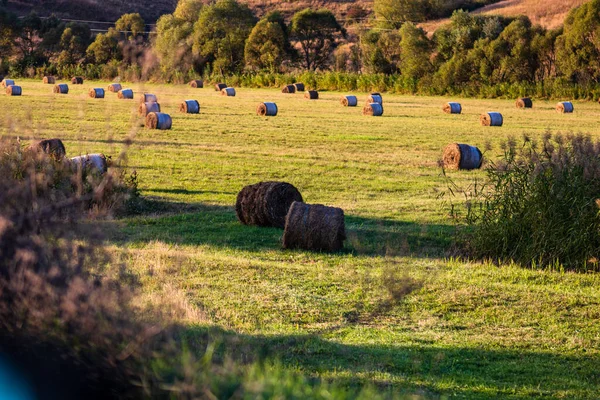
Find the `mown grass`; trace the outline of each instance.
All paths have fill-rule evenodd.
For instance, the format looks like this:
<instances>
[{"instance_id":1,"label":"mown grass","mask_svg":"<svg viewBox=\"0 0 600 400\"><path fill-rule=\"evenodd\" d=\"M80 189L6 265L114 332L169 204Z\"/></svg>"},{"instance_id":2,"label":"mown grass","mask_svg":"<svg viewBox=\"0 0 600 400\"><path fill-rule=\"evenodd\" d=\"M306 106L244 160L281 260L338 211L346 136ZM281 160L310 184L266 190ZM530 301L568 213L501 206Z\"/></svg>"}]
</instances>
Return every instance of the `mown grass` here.
<instances>
[{"instance_id":1,"label":"mown grass","mask_svg":"<svg viewBox=\"0 0 600 400\"><path fill-rule=\"evenodd\" d=\"M25 138L62 137L70 157L87 152L103 152L116 156L132 141L127 153L129 167L136 170L145 204L142 214L105 223L115 254L127 264L141 286L138 302L165 308L179 306L181 322L187 326L186 339L200 347L209 338L243 362L266 354L279 360L285 367L353 386L371 384L427 398L597 398L599 392L600 296L598 275L524 269L513 265L498 266L446 258L456 229L439 194L447 186L437 164L444 146L454 141L492 148L485 157L500 155L499 143L510 135L540 137L546 130L584 132L600 136L600 107L595 103L576 102L573 116L554 113L554 102L535 101L533 110L517 110L512 100L461 99L464 115L442 115L441 106L450 99L385 95L383 118L362 117L360 108L341 108L338 93L322 92L318 101L306 100L299 95L284 95L274 90L238 89L236 98L223 98L211 88L141 84L130 86L157 94L163 110L174 116L172 131L149 131L135 126L134 101L119 100L109 92L106 99L87 99L88 88L107 85L106 81L70 87L69 95L52 95L50 86L32 81L20 81L24 94L21 98L0 96L0 104L5 112L3 135ZM232 208L238 191L245 185L263 180L284 180L298 187L306 201L344 208L349 239L340 255L284 250L280 249L281 230L240 226ZM502 111L506 125L500 128L482 128L477 121L483 111ZM277 101L279 116L265 119L254 115L259 101ZM200 116L177 114L178 102L191 98L201 101ZM450 177L463 186L484 175L480 172L453 172Z\"/></svg>"}]
</instances>

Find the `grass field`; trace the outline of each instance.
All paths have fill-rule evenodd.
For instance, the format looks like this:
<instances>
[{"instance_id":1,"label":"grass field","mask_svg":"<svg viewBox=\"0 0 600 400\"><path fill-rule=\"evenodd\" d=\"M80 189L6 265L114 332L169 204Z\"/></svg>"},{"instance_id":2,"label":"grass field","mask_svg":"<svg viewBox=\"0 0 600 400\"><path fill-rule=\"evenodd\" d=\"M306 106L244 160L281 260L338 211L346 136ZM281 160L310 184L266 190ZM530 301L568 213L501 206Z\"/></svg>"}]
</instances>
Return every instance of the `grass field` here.
<instances>
[{"instance_id":1,"label":"grass field","mask_svg":"<svg viewBox=\"0 0 600 400\"><path fill-rule=\"evenodd\" d=\"M384 117L362 117L360 108L342 108L339 102L340 93L322 92L318 101L305 100L300 94L285 95L276 90L237 89L236 98L223 98L211 88L191 89L186 86L131 84L136 93L143 90L157 95L163 111L173 115L172 131L149 131L135 125L136 102L108 93L105 99L87 98L89 87L106 87L107 82L87 82L81 87L70 85L69 95L54 95L49 85L22 80L23 97L0 96L0 106L4 113L2 134L23 139L61 137L70 156L101 151L116 158L133 138L127 150L128 167L137 171L141 192L148 202L142 215L104 222L113 252L126 263L139 284L139 303L169 309L186 326L190 343L203 343L207 337L217 340L243 362L267 353L287 368L343 384L374 384L384 389L430 398L528 398L597 399L600 392L600 276L466 262L446 258L456 233L446 205L437 195L447 187L437 163L444 146L455 141L493 149L484 155L492 160L501 153L500 143L511 135L539 137L546 132L584 132L600 138L600 105L576 101L574 115L560 115L554 111L554 102L535 101L533 110L516 110L513 100L452 99L463 103L463 115L445 115L440 111L447 98L384 95ZM264 180L284 180L297 186L306 201L344 208L348 238L343 253L329 254L280 250L281 229L241 226L232 207L242 186ZM501 111L505 119L503 128L484 128L478 122L483 111ZM181 100L192 98L201 102L201 115L183 115L176 111ZM260 101L275 101L280 109L277 117L258 117L254 112ZM481 171L449 173L461 186L483 175ZM361 105L366 94L358 93Z\"/></svg>"}]
</instances>

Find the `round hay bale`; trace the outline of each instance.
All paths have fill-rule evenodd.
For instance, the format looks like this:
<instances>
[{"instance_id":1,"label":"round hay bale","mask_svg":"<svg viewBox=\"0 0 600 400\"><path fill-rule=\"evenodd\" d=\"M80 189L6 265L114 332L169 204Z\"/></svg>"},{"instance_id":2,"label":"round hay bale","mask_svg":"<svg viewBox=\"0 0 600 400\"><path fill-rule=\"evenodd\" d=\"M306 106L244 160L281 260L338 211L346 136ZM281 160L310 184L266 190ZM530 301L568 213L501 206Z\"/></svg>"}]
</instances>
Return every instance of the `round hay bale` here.
<instances>
[{"instance_id":1,"label":"round hay bale","mask_svg":"<svg viewBox=\"0 0 600 400\"><path fill-rule=\"evenodd\" d=\"M203 88L203 81L201 80L193 80L189 82L189 86L193 88Z\"/></svg>"},{"instance_id":2,"label":"round hay bale","mask_svg":"<svg viewBox=\"0 0 600 400\"><path fill-rule=\"evenodd\" d=\"M516 107L519 108L532 108L533 104L531 99L526 97L524 97L516 100Z\"/></svg>"},{"instance_id":3,"label":"round hay bale","mask_svg":"<svg viewBox=\"0 0 600 400\"><path fill-rule=\"evenodd\" d=\"M293 84L295 88L295 89L297 92L301 92L305 91L305 85L302 83L295 83Z\"/></svg>"},{"instance_id":4,"label":"round hay bale","mask_svg":"<svg viewBox=\"0 0 600 400\"><path fill-rule=\"evenodd\" d=\"M221 92L223 89L227 88L227 85L224 83L219 83L215 84L215 91Z\"/></svg>"},{"instance_id":5,"label":"round hay bale","mask_svg":"<svg viewBox=\"0 0 600 400\"><path fill-rule=\"evenodd\" d=\"M340 251L343 247L343 243L346 238L344 217L344 213L342 209L334 207L329 207L319 204L311 205L296 201L291 206L286 217L283 238L283 248L287 249L291 249L295 248L308 250L333 252Z\"/></svg>"},{"instance_id":6,"label":"round hay bale","mask_svg":"<svg viewBox=\"0 0 600 400\"><path fill-rule=\"evenodd\" d=\"M308 90L310 91L306 92L304 96L306 99L315 100L319 98L319 95L317 91L315 90Z\"/></svg>"},{"instance_id":7,"label":"round hay bale","mask_svg":"<svg viewBox=\"0 0 600 400\"><path fill-rule=\"evenodd\" d=\"M6 79L6 78L2 80L2 87L6 88L10 86L14 86L15 85L15 81L11 79Z\"/></svg>"},{"instance_id":8,"label":"round hay bale","mask_svg":"<svg viewBox=\"0 0 600 400\"><path fill-rule=\"evenodd\" d=\"M84 83L84 81L83 77L79 76L77 76L72 78L71 83L74 85L80 85Z\"/></svg>"},{"instance_id":9,"label":"round hay bale","mask_svg":"<svg viewBox=\"0 0 600 400\"><path fill-rule=\"evenodd\" d=\"M348 95L346 96L342 96L340 100L340 102L343 106L348 107L353 107L357 106L358 102L357 97L352 95Z\"/></svg>"},{"instance_id":10,"label":"round hay bale","mask_svg":"<svg viewBox=\"0 0 600 400\"><path fill-rule=\"evenodd\" d=\"M161 111L160 106L160 104L155 102L147 102L145 103L141 103L138 107L138 115L145 118L150 112L158 113ZM144 126L143 123L142 126Z\"/></svg>"},{"instance_id":11,"label":"round hay bale","mask_svg":"<svg viewBox=\"0 0 600 400\"><path fill-rule=\"evenodd\" d=\"M12 96L21 96L22 92L22 88L19 86L13 85L11 85L6 88L6 94Z\"/></svg>"},{"instance_id":12,"label":"round hay bale","mask_svg":"<svg viewBox=\"0 0 600 400\"><path fill-rule=\"evenodd\" d=\"M301 194L293 185L283 182L261 182L256 184L245 186L238 194L235 207L237 216L240 222L245 225L269 226L273 227L284 228L286 216L292 203L297 201L302 202L303 200Z\"/></svg>"},{"instance_id":13,"label":"round hay bale","mask_svg":"<svg viewBox=\"0 0 600 400\"><path fill-rule=\"evenodd\" d=\"M198 101L196 100L186 100L181 103L179 110L183 113L195 114L199 114L200 112L200 105Z\"/></svg>"},{"instance_id":14,"label":"round hay bale","mask_svg":"<svg viewBox=\"0 0 600 400\"><path fill-rule=\"evenodd\" d=\"M166 130L171 129L172 125L172 120L169 114L158 112L151 112L147 114L145 124L146 128L153 129Z\"/></svg>"},{"instance_id":15,"label":"round hay bale","mask_svg":"<svg viewBox=\"0 0 600 400\"><path fill-rule=\"evenodd\" d=\"M452 143L445 147L443 154L443 163L445 168L450 169L458 169L471 170L480 168L483 160L483 156L481 152L477 147L464 144Z\"/></svg>"},{"instance_id":16,"label":"round hay bale","mask_svg":"<svg viewBox=\"0 0 600 400\"><path fill-rule=\"evenodd\" d=\"M103 88L91 88L89 92L89 97L92 98L104 98L105 94L105 92Z\"/></svg>"},{"instance_id":17,"label":"round hay bale","mask_svg":"<svg viewBox=\"0 0 600 400\"><path fill-rule=\"evenodd\" d=\"M108 165L107 160L105 155L100 153L96 154L91 154L70 158L69 163L73 171L93 171L102 174L106 173L108 169Z\"/></svg>"},{"instance_id":18,"label":"round hay bale","mask_svg":"<svg viewBox=\"0 0 600 400\"><path fill-rule=\"evenodd\" d=\"M263 103L260 103L257 108L257 115L262 116L276 116L278 111L278 108L276 104L272 102L267 102Z\"/></svg>"},{"instance_id":19,"label":"round hay bale","mask_svg":"<svg viewBox=\"0 0 600 400\"><path fill-rule=\"evenodd\" d=\"M367 103L377 103L381 105L383 104L382 101L382 97L380 93L371 93L367 99Z\"/></svg>"},{"instance_id":20,"label":"round hay bale","mask_svg":"<svg viewBox=\"0 0 600 400\"><path fill-rule=\"evenodd\" d=\"M461 114L462 110L461 104L456 102L447 102L443 107L443 112L447 114Z\"/></svg>"},{"instance_id":21,"label":"round hay bale","mask_svg":"<svg viewBox=\"0 0 600 400\"><path fill-rule=\"evenodd\" d=\"M29 145L25 150L37 152L44 153L48 155L57 160L63 159L66 155L66 150L64 145L62 141L57 138L52 139L48 139L35 142Z\"/></svg>"},{"instance_id":22,"label":"round hay bale","mask_svg":"<svg viewBox=\"0 0 600 400\"><path fill-rule=\"evenodd\" d=\"M59 84L54 86L53 91L56 94L68 94L69 90L68 85L66 84Z\"/></svg>"},{"instance_id":23,"label":"round hay bale","mask_svg":"<svg viewBox=\"0 0 600 400\"><path fill-rule=\"evenodd\" d=\"M111 83L113 84L109 84L108 89L109 92L113 92L115 93L119 92L122 88L121 84L119 83Z\"/></svg>"},{"instance_id":24,"label":"round hay bale","mask_svg":"<svg viewBox=\"0 0 600 400\"><path fill-rule=\"evenodd\" d=\"M483 114L480 117L480 121L481 125L486 126L497 126L499 127L503 125L503 118L500 112L488 112Z\"/></svg>"},{"instance_id":25,"label":"round hay bale","mask_svg":"<svg viewBox=\"0 0 600 400\"><path fill-rule=\"evenodd\" d=\"M55 78L52 76L44 76L43 79L43 83L46 84L55 84Z\"/></svg>"},{"instance_id":26,"label":"round hay bale","mask_svg":"<svg viewBox=\"0 0 600 400\"><path fill-rule=\"evenodd\" d=\"M364 106L363 111L363 115L374 116L379 116L383 115L383 108L381 104L377 103L369 103Z\"/></svg>"},{"instance_id":27,"label":"round hay bale","mask_svg":"<svg viewBox=\"0 0 600 400\"><path fill-rule=\"evenodd\" d=\"M141 105L141 103L154 102L158 102L157 97L156 95L148 93L143 93L138 96L138 101Z\"/></svg>"},{"instance_id":28,"label":"round hay bale","mask_svg":"<svg viewBox=\"0 0 600 400\"><path fill-rule=\"evenodd\" d=\"M574 109L574 107L572 103L567 101L568 102L559 102L556 106L556 111L560 113L573 113Z\"/></svg>"},{"instance_id":29,"label":"round hay bale","mask_svg":"<svg viewBox=\"0 0 600 400\"><path fill-rule=\"evenodd\" d=\"M296 89L294 85L287 85L282 88L282 93L287 94L291 94L295 93Z\"/></svg>"},{"instance_id":30,"label":"round hay bale","mask_svg":"<svg viewBox=\"0 0 600 400\"><path fill-rule=\"evenodd\" d=\"M236 94L235 89L231 87L228 87L221 90L221 95L223 96L234 97Z\"/></svg>"},{"instance_id":31,"label":"round hay bale","mask_svg":"<svg viewBox=\"0 0 600 400\"><path fill-rule=\"evenodd\" d=\"M134 98L134 94L132 89L122 89L118 91L117 96L120 99L132 99Z\"/></svg>"}]
</instances>

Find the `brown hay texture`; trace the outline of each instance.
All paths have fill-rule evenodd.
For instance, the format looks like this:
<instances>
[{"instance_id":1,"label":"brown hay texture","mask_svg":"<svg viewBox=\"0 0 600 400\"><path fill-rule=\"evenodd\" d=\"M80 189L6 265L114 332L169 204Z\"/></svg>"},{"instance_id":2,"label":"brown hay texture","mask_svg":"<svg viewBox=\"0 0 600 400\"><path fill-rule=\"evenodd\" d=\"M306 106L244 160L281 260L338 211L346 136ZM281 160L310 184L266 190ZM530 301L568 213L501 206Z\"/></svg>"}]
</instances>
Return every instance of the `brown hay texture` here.
<instances>
[{"instance_id":1,"label":"brown hay texture","mask_svg":"<svg viewBox=\"0 0 600 400\"><path fill-rule=\"evenodd\" d=\"M282 93L287 94L292 94L296 92L296 89L294 85L287 85L282 88Z\"/></svg>"},{"instance_id":2,"label":"brown hay texture","mask_svg":"<svg viewBox=\"0 0 600 400\"><path fill-rule=\"evenodd\" d=\"M480 122L482 126L496 126L501 127L503 124L503 118L500 112L488 112L483 114L480 117Z\"/></svg>"},{"instance_id":3,"label":"brown hay texture","mask_svg":"<svg viewBox=\"0 0 600 400\"><path fill-rule=\"evenodd\" d=\"M295 89L297 92L301 92L305 91L305 85L302 83L294 83L293 85Z\"/></svg>"},{"instance_id":4,"label":"brown hay texture","mask_svg":"<svg viewBox=\"0 0 600 400\"><path fill-rule=\"evenodd\" d=\"M72 78L71 83L74 85L80 85L84 83L84 81L83 77L79 76L77 76Z\"/></svg>"},{"instance_id":5,"label":"brown hay texture","mask_svg":"<svg viewBox=\"0 0 600 400\"><path fill-rule=\"evenodd\" d=\"M120 99L132 99L134 98L134 94L132 89L122 89L118 91L117 96Z\"/></svg>"},{"instance_id":6,"label":"brown hay texture","mask_svg":"<svg viewBox=\"0 0 600 400\"><path fill-rule=\"evenodd\" d=\"M91 88L89 92L89 97L92 98L104 98L105 94L105 92L103 88Z\"/></svg>"},{"instance_id":7,"label":"brown hay texture","mask_svg":"<svg viewBox=\"0 0 600 400\"><path fill-rule=\"evenodd\" d=\"M266 102L264 103L260 103L257 108L257 115L262 116L276 116L278 112L278 108L276 104L272 102Z\"/></svg>"},{"instance_id":8,"label":"brown hay texture","mask_svg":"<svg viewBox=\"0 0 600 400\"><path fill-rule=\"evenodd\" d=\"M42 152L46 154L57 160L63 159L66 155L66 150L64 145L62 141L56 138L38 141L33 143L26 148L27 151Z\"/></svg>"},{"instance_id":9,"label":"brown hay texture","mask_svg":"<svg viewBox=\"0 0 600 400\"><path fill-rule=\"evenodd\" d=\"M165 130L171 129L172 125L172 120L169 114L158 112L151 112L147 114L145 124L146 128L150 129L154 129Z\"/></svg>"},{"instance_id":10,"label":"brown hay texture","mask_svg":"<svg viewBox=\"0 0 600 400\"><path fill-rule=\"evenodd\" d=\"M516 100L516 107L519 108L532 108L533 104L531 99L526 97L524 97Z\"/></svg>"},{"instance_id":11,"label":"brown hay texture","mask_svg":"<svg viewBox=\"0 0 600 400\"><path fill-rule=\"evenodd\" d=\"M377 93L371 93L367 99L367 103L377 103L381 105L383 105L382 98L381 94L376 92Z\"/></svg>"},{"instance_id":12,"label":"brown hay texture","mask_svg":"<svg viewBox=\"0 0 600 400\"><path fill-rule=\"evenodd\" d=\"M70 158L69 163L73 171L82 170L93 170L101 174L106 173L108 169L108 165L107 160L105 155L99 153L97 154L91 154Z\"/></svg>"},{"instance_id":13,"label":"brown hay texture","mask_svg":"<svg viewBox=\"0 0 600 400\"><path fill-rule=\"evenodd\" d=\"M189 86L193 88L203 88L203 81L201 80L193 80L189 82Z\"/></svg>"},{"instance_id":14,"label":"brown hay texture","mask_svg":"<svg viewBox=\"0 0 600 400\"><path fill-rule=\"evenodd\" d=\"M55 78L52 76L44 76L43 79L43 83L46 84L55 84Z\"/></svg>"},{"instance_id":15,"label":"brown hay texture","mask_svg":"<svg viewBox=\"0 0 600 400\"><path fill-rule=\"evenodd\" d=\"M304 97L307 99L314 100L318 99L319 97L318 91L314 90L309 90L309 91L305 93Z\"/></svg>"},{"instance_id":16,"label":"brown hay texture","mask_svg":"<svg viewBox=\"0 0 600 400\"><path fill-rule=\"evenodd\" d=\"M53 91L56 94L68 94L69 90L69 88L67 84L59 84L54 86Z\"/></svg>"},{"instance_id":17,"label":"brown hay texture","mask_svg":"<svg viewBox=\"0 0 600 400\"><path fill-rule=\"evenodd\" d=\"M448 145L447 145L443 152L443 162L444 168L449 169L456 170L460 169L469 170L480 168L483 160L483 156L481 152L477 147L464 144L453 143Z\"/></svg>"},{"instance_id":18,"label":"brown hay texture","mask_svg":"<svg viewBox=\"0 0 600 400\"><path fill-rule=\"evenodd\" d=\"M156 95L148 93L143 93L138 96L138 101L139 103L156 102L154 103L158 102L157 97Z\"/></svg>"},{"instance_id":19,"label":"brown hay texture","mask_svg":"<svg viewBox=\"0 0 600 400\"><path fill-rule=\"evenodd\" d=\"M454 102L449 102L444 105L442 109L444 113L449 114L461 114L462 110L462 107L460 103Z\"/></svg>"},{"instance_id":20,"label":"brown hay texture","mask_svg":"<svg viewBox=\"0 0 600 400\"><path fill-rule=\"evenodd\" d=\"M234 88L230 87L228 87L221 90L221 95L223 96L234 97L236 96L236 92Z\"/></svg>"},{"instance_id":21,"label":"brown hay texture","mask_svg":"<svg viewBox=\"0 0 600 400\"><path fill-rule=\"evenodd\" d=\"M11 79L4 78L2 81L2 87L5 88L10 87L8 86L13 86L15 85L15 81Z\"/></svg>"},{"instance_id":22,"label":"brown hay texture","mask_svg":"<svg viewBox=\"0 0 600 400\"><path fill-rule=\"evenodd\" d=\"M117 93L118 92L122 89L122 87L120 83L111 83L113 84L109 84L108 89L109 92Z\"/></svg>"},{"instance_id":23,"label":"brown hay texture","mask_svg":"<svg viewBox=\"0 0 600 400\"><path fill-rule=\"evenodd\" d=\"M215 86L215 91L220 92L224 89L228 87L227 86L225 83L216 83Z\"/></svg>"},{"instance_id":24,"label":"brown hay texture","mask_svg":"<svg viewBox=\"0 0 600 400\"><path fill-rule=\"evenodd\" d=\"M199 114L200 112L200 105L198 101L196 100L185 100L180 104L179 111L183 113L194 114Z\"/></svg>"},{"instance_id":25,"label":"brown hay texture","mask_svg":"<svg viewBox=\"0 0 600 400\"><path fill-rule=\"evenodd\" d=\"M273 227L284 228L287 213L293 202L303 202L301 194L293 185L283 182L261 182L256 184L245 186L238 194L235 207L237 217L242 224L247 225L268 226Z\"/></svg>"},{"instance_id":26,"label":"brown hay texture","mask_svg":"<svg viewBox=\"0 0 600 400\"><path fill-rule=\"evenodd\" d=\"M138 115L145 118L148 114L152 112L157 113L161 111L160 104L155 102L147 102L145 103L141 103L138 107Z\"/></svg>"},{"instance_id":27,"label":"brown hay texture","mask_svg":"<svg viewBox=\"0 0 600 400\"><path fill-rule=\"evenodd\" d=\"M371 104L366 104L363 108L363 115L372 116L382 116L383 114L383 108L381 104L377 103L369 103Z\"/></svg>"},{"instance_id":28,"label":"brown hay texture","mask_svg":"<svg viewBox=\"0 0 600 400\"><path fill-rule=\"evenodd\" d=\"M286 217L283 238L283 248L288 249L293 249L295 248L308 250L333 252L340 251L343 247L343 243L346 238L344 217L344 213L342 209L334 207L329 207L319 204L311 205L296 201L291 206Z\"/></svg>"},{"instance_id":29,"label":"brown hay texture","mask_svg":"<svg viewBox=\"0 0 600 400\"><path fill-rule=\"evenodd\" d=\"M22 88L19 86L13 85L11 85L6 88L6 94L12 96L21 96L22 94Z\"/></svg>"},{"instance_id":30,"label":"brown hay texture","mask_svg":"<svg viewBox=\"0 0 600 400\"><path fill-rule=\"evenodd\" d=\"M574 107L572 103L570 102L559 102L556 106L556 111L560 113L573 113L574 111Z\"/></svg>"},{"instance_id":31,"label":"brown hay texture","mask_svg":"<svg viewBox=\"0 0 600 400\"><path fill-rule=\"evenodd\" d=\"M348 96L343 96L340 98L340 102L343 106L348 107L353 107L357 106L358 102L358 100L356 96L350 95L346 95Z\"/></svg>"}]
</instances>

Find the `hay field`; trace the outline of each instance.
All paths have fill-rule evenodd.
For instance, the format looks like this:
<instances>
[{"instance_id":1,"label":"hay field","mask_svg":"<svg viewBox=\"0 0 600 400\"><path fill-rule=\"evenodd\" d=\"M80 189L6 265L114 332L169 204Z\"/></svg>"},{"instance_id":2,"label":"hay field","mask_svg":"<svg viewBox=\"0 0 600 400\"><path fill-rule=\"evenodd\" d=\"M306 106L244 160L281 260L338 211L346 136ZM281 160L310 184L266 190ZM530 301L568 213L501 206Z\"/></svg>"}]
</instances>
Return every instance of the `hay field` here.
<instances>
[{"instance_id":1,"label":"hay field","mask_svg":"<svg viewBox=\"0 0 600 400\"><path fill-rule=\"evenodd\" d=\"M135 126L136 100L118 100L116 94L106 93L106 99L89 99L86 94L91 87L106 87L109 82L87 82L81 86L70 85L69 95L52 95L52 87L37 81L17 80L23 88L23 97L0 96L0 108L5 111L1 134L22 139L61 137L70 157L89 152L103 152L116 158L126 146L129 168L137 170L141 192L149 200L142 215L104 222L114 254L126 264L139 283L139 302L168 309L189 328L188 339L213 337L245 361L266 352L290 369L349 385L372 384L424 398L566 398L596 398L600 390L600 289L600 275L542 271L461 261L445 257L455 231L439 194L446 186L437 164L444 146L455 141L493 149L484 155L493 158L501 153L500 142L512 135L519 139L524 132L538 138L547 131L584 132L600 138L600 105L576 101L574 115L556 114L553 102L535 101L533 110L515 109L514 100L485 100L383 95L384 117L364 117L360 110L367 93L359 93L359 108L344 108L338 103L341 93L321 92L319 100L312 101L274 89L237 89L236 97L223 97L211 88L193 89L183 85L123 85L156 94L163 110L173 117L172 131L151 131ZM297 186L306 201L344 208L348 238L344 252L330 255L280 249L281 229L242 226L237 222L233 207L237 193L245 185L263 180L284 180ZM503 128L480 127L479 115L486 110L503 112ZM276 101L280 113L275 117L258 117L255 108L262 101ZM176 112L183 99L197 99L201 105L201 115L186 115ZM482 175L480 171L449 173L461 186ZM446 115L440 108L449 100L461 101L462 115Z\"/></svg>"}]
</instances>

